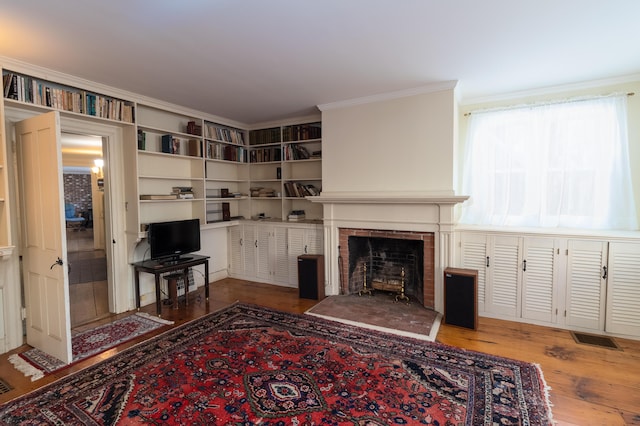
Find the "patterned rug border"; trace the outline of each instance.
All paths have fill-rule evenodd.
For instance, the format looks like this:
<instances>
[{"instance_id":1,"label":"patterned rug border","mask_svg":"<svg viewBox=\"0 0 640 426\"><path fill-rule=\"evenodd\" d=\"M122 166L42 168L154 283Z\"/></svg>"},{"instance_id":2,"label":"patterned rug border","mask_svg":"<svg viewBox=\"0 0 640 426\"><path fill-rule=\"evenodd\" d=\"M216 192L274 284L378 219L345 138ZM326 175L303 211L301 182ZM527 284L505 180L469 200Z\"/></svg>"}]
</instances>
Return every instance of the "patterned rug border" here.
<instances>
[{"instance_id":1,"label":"patterned rug border","mask_svg":"<svg viewBox=\"0 0 640 426\"><path fill-rule=\"evenodd\" d=\"M527 417L524 424L553 424L549 388L546 384L542 370L538 364L512 359L455 347L437 342L432 342L380 331L373 335L370 329L341 323L305 314L292 314L249 304L236 302L224 308L165 331L100 362L12 400L0 406L0 418L4 417L14 406L23 406L38 398L62 397L60 390L80 387L86 378L96 380L107 377L117 371L119 375L124 375L174 351L177 345L186 345L199 339L211 330L213 325L220 327L246 317L247 325L253 320L259 320L272 327L291 327L293 332L297 329L301 333L308 332L334 342L349 344L356 342L365 352L388 354L413 362L424 362L425 358L436 362L438 354L447 358L449 352L460 358L457 362L458 367L472 370L490 365L516 368L519 383L528 383L534 387L525 392L532 401L522 399L518 401ZM490 422L491 418L484 412L473 412L465 423L469 425ZM161 342L170 338L171 344ZM130 357L135 352L137 357Z\"/></svg>"},{"instance_id":2,"label":"patterned rug border","mask_svg":"<svg viewBox=\"0 0 640 426\"><path fill-rule=\"evenodd\" d=\"M141 319L158 324L156 326L140 333L114 343L83 354L74 354L72 362L67 364L60 360L35 348L30 349L22 353L14 354L8 357L8 360L15 368L33 381L43 378L46 374L50 374L72 365L87 358L101 353L111 349L118 345L129 341L152 331L156 330L164 325L171 325L175 322L156 317L144 312L137 312L105 324L86 330L76 333L72 336L72 340L80 336L87 334L93 334L99 331L113 326L135 317ZM48 363L48 365L38 364L29 354L31 351Z\"/></svg>"}]
</instances>

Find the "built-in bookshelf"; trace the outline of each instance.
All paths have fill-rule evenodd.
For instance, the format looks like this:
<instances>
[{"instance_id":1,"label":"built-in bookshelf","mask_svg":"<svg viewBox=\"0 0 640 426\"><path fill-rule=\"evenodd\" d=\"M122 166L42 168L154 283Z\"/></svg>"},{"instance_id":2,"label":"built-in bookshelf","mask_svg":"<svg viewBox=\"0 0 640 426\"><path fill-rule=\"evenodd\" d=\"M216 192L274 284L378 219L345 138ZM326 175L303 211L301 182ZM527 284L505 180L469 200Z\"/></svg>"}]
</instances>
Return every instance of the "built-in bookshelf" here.
<instances>
[{"instance_id":1,"label":"built-in bookshelf","mask_svg":"<svg viewBox=\"0 0 640 426\"><path fill-rule=\"evenodd\" d=\"M204 134L206 146L206 158L211 159L238 162L243 163L247 163L247 156L245 132L242 130L221 125L209 122L204 122Z\"/></svg>"},{"instance_id":2,"label":"built-in bookshelf","mask_svg":"<svg viewBox=\"0 0 640 426\"><path fill-rule=\"evenodd\" d=\"M144 105L138 105L137 141L138 219L142 230L147 223L192 218L197 218L205 224L205 202L204 171L202 151L203 138L197 131L202 122L200 118L164 110Z\"/></svg>"},{"instance_id":3,"label":"built-in bookshelf","mask_svg":"<svg viewBox=\"0 0 640 426\"><path fill-rule=\"evenodd\" d=\"M192 218L198 218L203 225L223 222L248 216L248 183L249 177L246 167L247 152L245 130L211 122L190 115L139 104L137 131L137 163L139 223L144 227L146 223Z\"/></svg>"},{"instance_id":4,"label":"built-in bookshelf","mask_svg":"<svg viewBox=\"0 0 640 426\"><path fill-rule=\"evenodd\" d=\"M249 150L250 169L251 208L252 218L262 215L285 220L296 215L291 215L291 212L305 211L304 218L308 220L318 220L322 218L322 205L311 203L306 197L320 195L322 184L321 122L311 122L252 130L249 134L250 145Z\"/></svg>"},{"instance_id":5,"label":"built-in bookshelf","mask_svg":"<svg viewBox=\"0 0 640 426\"><path fill-rule=\"evenodd\" d=\"M83 89L62 84L7 70L3 70L3 97L8 101L67 112L127 123L135 123L134 102L124 100Z\"/></svg>"}]
</instances>

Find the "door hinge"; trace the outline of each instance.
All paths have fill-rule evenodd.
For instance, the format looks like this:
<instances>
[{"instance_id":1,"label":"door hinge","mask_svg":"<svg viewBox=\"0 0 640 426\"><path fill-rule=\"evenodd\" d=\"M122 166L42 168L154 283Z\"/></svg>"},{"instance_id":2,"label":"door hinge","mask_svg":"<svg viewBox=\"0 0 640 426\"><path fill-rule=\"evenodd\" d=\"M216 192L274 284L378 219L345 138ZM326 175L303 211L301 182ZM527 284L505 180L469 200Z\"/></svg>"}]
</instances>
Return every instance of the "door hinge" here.
<instances>
[{"instance_id":1,"label":"door hinge","mask_svg":"<svg viewBox=\"0 0 640 426\"><path fill-rule=\"evenodd\" d=\"M24 320L25 320L27 316L27 312L25 307L22 307L21 310L21 319Z\"/></svg>"}]
</instances>

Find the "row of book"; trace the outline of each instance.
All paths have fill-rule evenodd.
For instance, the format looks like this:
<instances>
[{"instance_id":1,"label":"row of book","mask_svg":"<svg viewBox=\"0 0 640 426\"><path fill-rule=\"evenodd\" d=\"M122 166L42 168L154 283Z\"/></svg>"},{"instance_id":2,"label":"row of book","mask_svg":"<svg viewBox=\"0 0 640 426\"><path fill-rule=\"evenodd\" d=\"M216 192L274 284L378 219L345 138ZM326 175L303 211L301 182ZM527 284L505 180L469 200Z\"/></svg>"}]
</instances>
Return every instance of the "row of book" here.
<instances>
[{"instance_id":1,"label":"row of book","mask_svg":"<svg viewBox=\"0 0 640 426\"><path fill-rule=\"evenodd\" d=\"M320 121L315 123L311 123L287 126L283 127L283 133L282 137L284 142L305 140L320 139L321 137L321 125Z\"/></svg>"},{"instance_id":2,"label":"row of book","mask_svg":"<svg viewBox=\"0 0 640 426\"><path fill-rule=\"evenodd\" d=\"M3 75L3 93L5 98L66 111L90 115L102 118L132 123L134 119L134 108L132 104L115 98L111 98L77 89L68 88L35 79L31 77L9 72Z\"/></svg>"},{"instance_id":3,"label":"row of book","mask_svg":"<svg viewBox=\"0 0 640 426\"><path fill-rule=\"evenodd\" d=\"M206 151L207 158L211 159L231 161L238 162L247 162L247 152L245 148L241 146L236 146L217 143L213 143L209 142L207 145L207 153Z\"/></svg>"},{"instance_id":4,"label":"row of book","mask_svg":"<svg viewBox=\"0 0 640 426\"><path fill-rule=\"evenodd\" d=\"M245 145L244 132L237 129L234 129L216 126L211 124L205 124L205 138L220 141L222 141L238 145Z\"/></svg>"},{"instance_id":5,"label":"row of book","mask_svg":"<svg viewBox=\"0 0 640 426\"><path fill-rule=\"evenodd\" d=\"M281 149L278 147L270 147L272 148L255 149L251 149L249 157L251 163L256 163L276 161L281 161Z\"/></svg>"},{"instance_id":6,"label":"row of book","mask_svg":"<svg viewBox=\"0 0 640 426\"><path fill-rule=\"evenodd\" d=\"M287 197L295 197L299 198L309 196L315 196L320 195L320 190L311 184L304 184L297 182L284 182L285 193Z\"/></svg>"},{"instance_id":7,"label":"row of book","mask_svg":"<svg viewBox=\"0 0 640 426\"><path fill-rule=\"evenodd\" d=\"M250 145L258 145L276 143L281 143L281 127L276 127L274 128L262 129L250 131L249 135Z\"/></svg>"},{"instance_id":8,"label":"row of book","mask_svg":"<svg viewBox=\"0 0 640 426\"><path fill-rule=\"evenodd\" d=\"M321 122L315 122L313 123L301 124L254 130L250 131L249 136L249 145L274 144L284 142L302 141L307 140L321 139Z\"/></svg>"}]
</instances>

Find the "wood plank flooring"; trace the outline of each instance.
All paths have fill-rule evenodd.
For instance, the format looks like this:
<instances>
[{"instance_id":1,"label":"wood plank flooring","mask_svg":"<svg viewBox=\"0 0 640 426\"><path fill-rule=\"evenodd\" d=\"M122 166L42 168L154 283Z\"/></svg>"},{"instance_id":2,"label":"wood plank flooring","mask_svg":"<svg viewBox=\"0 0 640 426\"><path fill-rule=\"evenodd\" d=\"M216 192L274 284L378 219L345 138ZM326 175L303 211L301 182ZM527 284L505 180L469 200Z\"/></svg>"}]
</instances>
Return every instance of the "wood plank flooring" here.
<instances>
[{"instance_id":1,"label":"wood plank flooring","mask_svg":"<svg viewBox=\"0 0 640 426\"><path fill-rule=\"evenodd\" d=\"M485 318L480 318L478 330L470 330L452 326L442 325L437 338L439 342L464 348L540 364L551 393L554 419L559 425L640 425L640 340L615 339L622 351L577 344L568 331L551 328ZM163 306L163 318L172 320L178 325L219 309L236 300L294 313L303 313L317 302L298 298L297 289L288 288L231 279L225 279L211 284L211 297L208 303L203 298L203 289L190 293L189 306L174 310L167 306ZM115 354L149 336L147 335L84 361L32 383L9 364L7 358L10 353L19 352L29 348L24 346L9 353L0 355L1 377L15 389L0 395L0 404ZM121 314L81 327L88 328L111 321L127 314ZM142 308L144 312L154 313L155 304ZM168 326L159 329L156 334L166 330Z\"/></svg>"}]
</instances>

